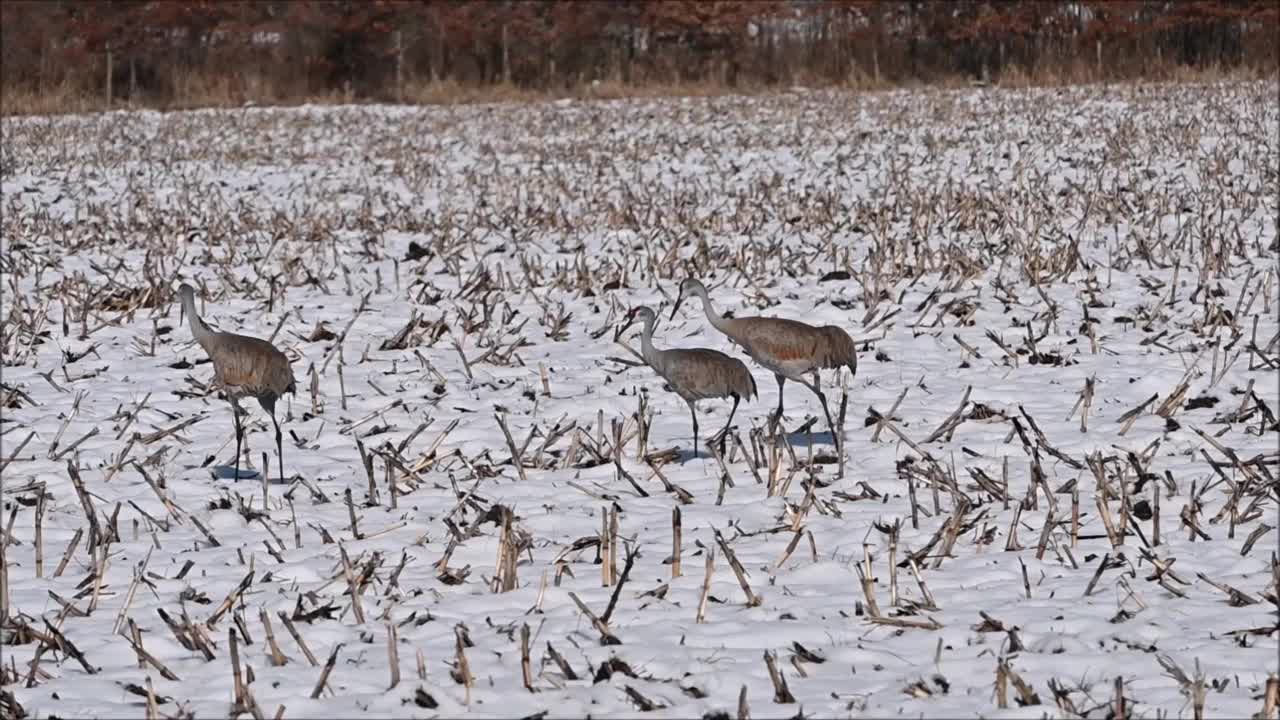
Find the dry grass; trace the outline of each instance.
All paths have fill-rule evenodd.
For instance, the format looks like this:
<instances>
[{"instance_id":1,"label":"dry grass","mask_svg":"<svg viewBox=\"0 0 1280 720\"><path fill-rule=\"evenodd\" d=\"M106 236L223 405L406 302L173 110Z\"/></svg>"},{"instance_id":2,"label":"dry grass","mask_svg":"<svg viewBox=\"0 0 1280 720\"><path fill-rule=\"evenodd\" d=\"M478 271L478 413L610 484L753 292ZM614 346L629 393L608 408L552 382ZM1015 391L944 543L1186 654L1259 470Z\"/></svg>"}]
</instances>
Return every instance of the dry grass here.
<instances>
[{"instance_id":1,"label":"dry grass","mask_svg":"<svg viewBox=\"0 0 1280 720\"><path fill-rule=\"evenodd\" d=\"M871 92L901 89L952 89L986 84L1008 88L1058 87L1099 83L1162 82L1194 83L1235 82L1280 78L1275 68L1243 66L1230 68L1215 66L1199 68L1169 63L1117 80L1101 76L1090 62L1074 61L1027 69L1013 63L987 83L961 74L936 74L928 78L906 78L899 81L873 77L865 68L855 67L838 83L802 71L793 73L788 82L772 85L750 81L728 84L712 79L679 82L625 82L618 78L566 84L552 88L527 88L508 83L476 84L451 80L409 79L398 94L393 89L368 98L349 89L312 93L299 89L293 81L264 72L237 70L232 72L188 70L179 72L171 81L171 90L152 96L140 93L137 98L122 97L120 91L109 105L101 88L86 88L84 84L68 81L39 91L20 85L5 87L0 96L0 117L88 113L109 110L155 109L165 111L210 108L233 108L247 105L288 107L306 104L327 105L385 102L414 105L457 105L481 103L533 103L567 99L612 99L749 95L785 91L793 87Z\"/></svg>"}]
</instances>

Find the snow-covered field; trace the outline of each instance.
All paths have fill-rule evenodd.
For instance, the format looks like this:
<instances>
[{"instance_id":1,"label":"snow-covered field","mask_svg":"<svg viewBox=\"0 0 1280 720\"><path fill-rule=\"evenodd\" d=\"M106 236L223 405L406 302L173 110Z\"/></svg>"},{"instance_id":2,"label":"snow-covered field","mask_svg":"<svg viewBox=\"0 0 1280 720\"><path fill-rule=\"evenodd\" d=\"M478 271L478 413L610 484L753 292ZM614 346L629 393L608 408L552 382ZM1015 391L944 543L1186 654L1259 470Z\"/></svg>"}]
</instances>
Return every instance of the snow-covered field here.
<instances>
[{"instance_id":1,"label":"snow-covered field","mask_svg":"<svg viewBox=\"0 0 1280 720\"><path fill-rule=\"evenodd\" d=\"M1273 83L855 95L797 91L768 97L428 108L358 107L113 114L3 120L3 366L0 717L636 717L1112 717L1254 717L1277 698L1277 651L1280 364L1277 111ZM844 401L842 464L814 395L788 383L783 435L766 427L778 388L768 372L748 360L761 394L741 407L724 457L693 451L686 405L635 357L637 327L614 336L634 305L658 310L657 347L712 347L746 359L690 302L668 318L683 278L703 278L719 310L840 325L859 343L858 373L823 376L835 412ZM198 286L204 319L222 329L270 338L291 357L298 392L280 403L286 478L279 478L271 420L249 399L248 479L232 480L233 416L175 303L180 280ZM726 421L729 401L704 401L699 414L704 440Z\"/></svg>"}]
</instances>

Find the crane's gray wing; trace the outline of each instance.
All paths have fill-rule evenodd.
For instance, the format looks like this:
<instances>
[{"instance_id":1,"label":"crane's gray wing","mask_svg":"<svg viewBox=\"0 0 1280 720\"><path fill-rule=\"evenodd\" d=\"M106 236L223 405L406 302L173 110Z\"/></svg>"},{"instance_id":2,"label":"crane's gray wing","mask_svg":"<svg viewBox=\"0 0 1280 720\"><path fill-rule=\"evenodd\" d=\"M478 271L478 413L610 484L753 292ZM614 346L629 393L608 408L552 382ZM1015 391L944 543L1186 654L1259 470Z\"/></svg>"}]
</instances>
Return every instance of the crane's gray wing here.
<instances>
[{"instance_id":1,"label":"crane's gray wing","mask_svg":"<svg viewBox=\"0 0 1280 720\"><path fill-rule=\"evenodd\" d=\"M209 353L214 362L217 377L225 386L238 388L244 393L258 397L267 396L278 397L294 388L294 379L287 357L267 341L252 337L227 333L219 333Z\"/></svg>"},{"instance_id":2,"label":"crane's gray wing","mask_svg":"<svg viewBox=\"0 0 1280 720\"><path fill-rule=\"evenodd\" d=\"M665 370L664 376L677 392L684 396L695 399L727 397L734 394L744 397L750 397L755 388L754 380L744 363L721 352L709 349L672 349L664 352Z\"/></svg>"}]
</instances>

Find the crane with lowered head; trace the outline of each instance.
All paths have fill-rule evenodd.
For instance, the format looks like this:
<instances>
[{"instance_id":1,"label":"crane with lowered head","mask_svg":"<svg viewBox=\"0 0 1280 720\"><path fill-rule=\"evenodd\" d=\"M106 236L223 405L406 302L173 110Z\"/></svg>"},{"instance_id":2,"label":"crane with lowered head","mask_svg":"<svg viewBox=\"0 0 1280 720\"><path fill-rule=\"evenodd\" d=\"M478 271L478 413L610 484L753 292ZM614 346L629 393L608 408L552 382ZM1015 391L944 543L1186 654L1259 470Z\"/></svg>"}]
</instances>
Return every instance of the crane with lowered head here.
<instances>
[{"instance_id":1,"label":"crane with lowered head","mask_svg":"<svg viewBox=\"0 0 1280 720\"><path fill-rule=\"evenodd\" d=\"M212 330L196 312L194 287L184 282L178 289L182 313L187 317L193 338L209 356L214 366L214 385L222 390L232 406L236 437L235 479L239 480L239 464L243 432L239 399L252 396L271 417L274 426L281 477L283 481L282 434L275 413L275 402L285 393L295 393L296 387L288 357L269 342L260 338Z\"/></svg>"},{"instance_id":2,"label":"crane with lowered head","mask_svg":"<svg viewBox=\"0 0 1280 720\"><path fill-rule=\"evenodd\" d=\"M652 338L657 316L651 308L642 305L629 312L627 325L620 330L618 335L638 319L643 322L641 341L641 355L645 362L670 385L671 389L687 403L692 417L694 450L696 456L698 437L698 424L695 405L698 400L729 397L733 399L733 405L724 429L718 435L722 446L741 399L758 395L756 384L749 370L744 363L721 352L705 348L679 348L659 350L653 346Z\"/></svg>"}]
</instances>

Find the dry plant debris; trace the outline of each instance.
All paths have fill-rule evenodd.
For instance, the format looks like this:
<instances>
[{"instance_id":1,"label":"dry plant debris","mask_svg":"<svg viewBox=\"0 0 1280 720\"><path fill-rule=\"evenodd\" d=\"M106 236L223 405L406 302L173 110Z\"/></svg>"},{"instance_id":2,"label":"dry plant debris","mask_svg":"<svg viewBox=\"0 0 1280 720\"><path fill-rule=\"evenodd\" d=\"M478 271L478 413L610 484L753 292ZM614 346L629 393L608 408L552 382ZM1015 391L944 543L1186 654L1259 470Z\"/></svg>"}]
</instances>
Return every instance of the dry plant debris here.
<instances>
[{"instance_id":1,"label":"dry plant debris","mask_svg":"<svg viewBox=\"0 0 1280 720\"><path fill-rule=\"evenodd\" d=\"M840 94L799 90L774 96L418 108L367 106L3 119L0 518L0 716L395 716L725 716L978 715L1021 704L1071 716L1249 716L1277 706L1276 659L1280 294L1274 87L1272 83ZM857 377L823 378L845 436L840 459L812 394L791 392L782 435L765 427L778 396L766 370L751 365L762 395L741 407L723 449L691 456L685 404L659 389L616 329L633 305L669 310L680 279L702 277L722 311L800 318L847 329L862 355ZM262 482L226 482L232 423L174 302L178 278L196 285L204 318L224 329L271 339L291 357L299 392L278 405L289 446L283 478L275 477L271 423L250 403L244 460ZM735 350L694 312L659 325L663 345ZM729 407L707 403L705 428L721 425Z\"/></svg>"}]
</instances>

